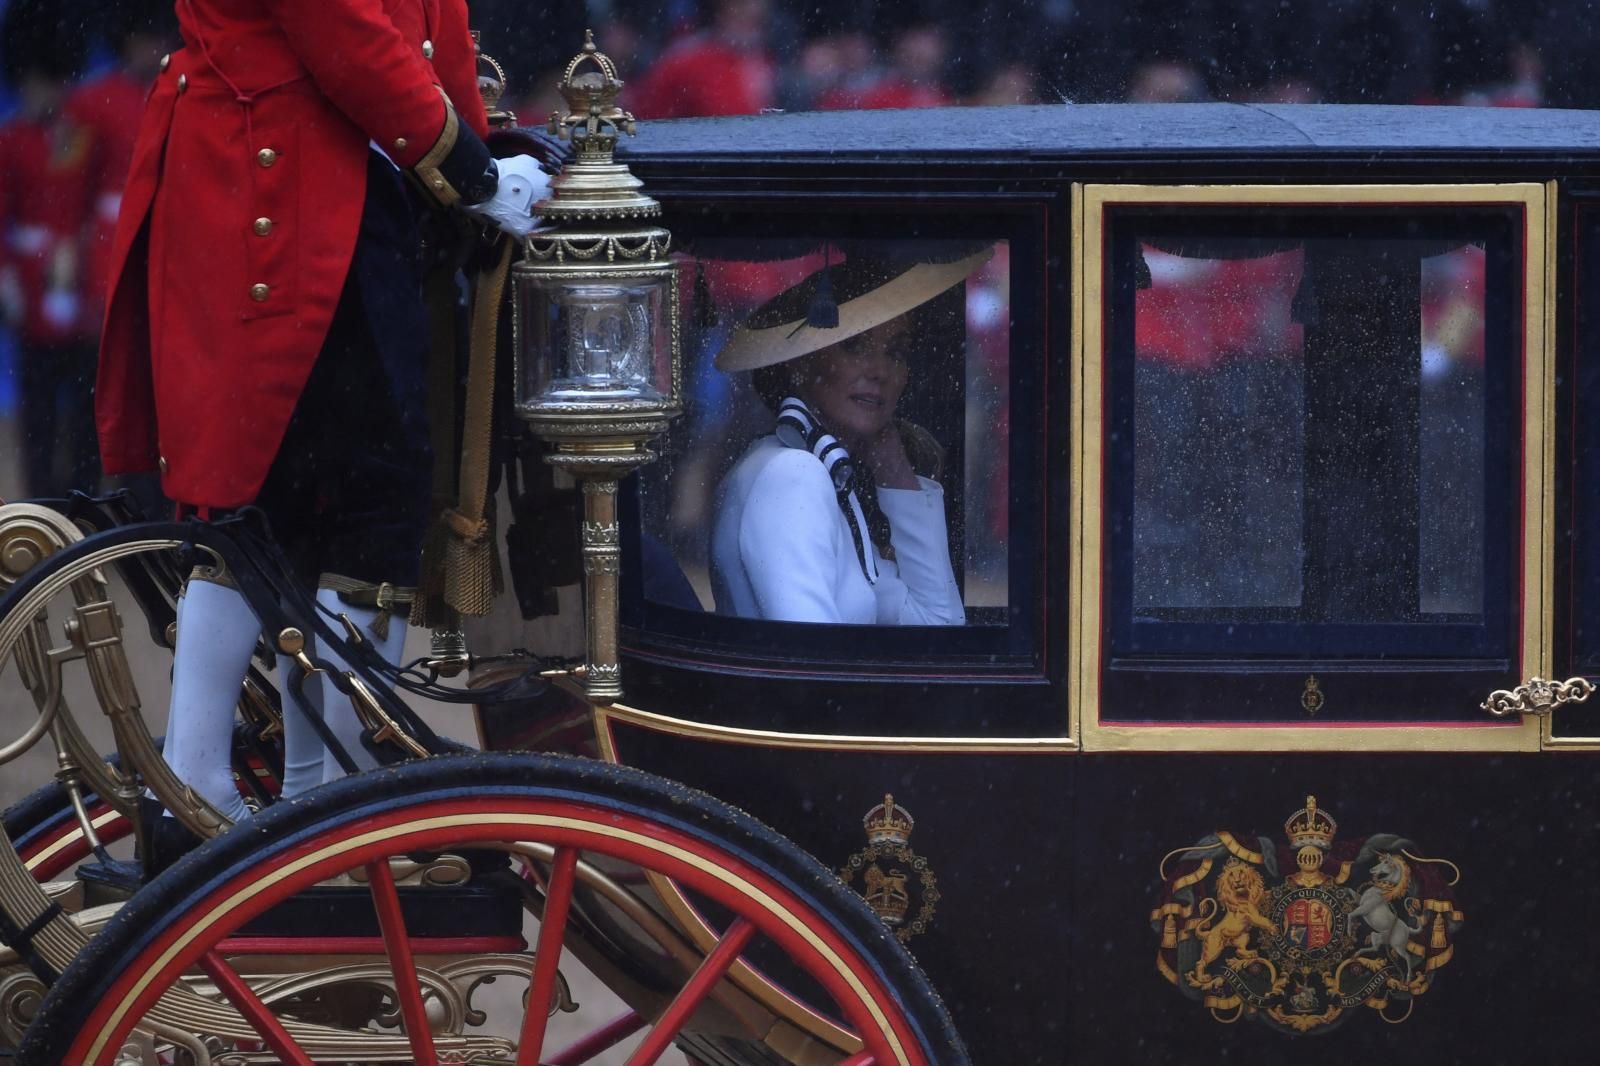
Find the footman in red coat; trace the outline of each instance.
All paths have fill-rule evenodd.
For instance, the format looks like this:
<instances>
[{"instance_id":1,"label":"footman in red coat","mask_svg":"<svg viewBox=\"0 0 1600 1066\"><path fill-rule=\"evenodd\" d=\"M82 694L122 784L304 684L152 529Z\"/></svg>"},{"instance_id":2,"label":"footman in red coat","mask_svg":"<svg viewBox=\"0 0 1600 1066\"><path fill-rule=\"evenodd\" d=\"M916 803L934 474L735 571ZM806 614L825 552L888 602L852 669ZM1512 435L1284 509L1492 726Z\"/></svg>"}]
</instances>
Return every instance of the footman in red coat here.
<instances>
[{"instance_id":1,"label":"footman in red coat","mask_svg":"<svg viewBox=\"0 0 1600 1066\"><path fill-rule=\"evenodd\" d=\"M266 511L296 566L319 585L319 601L365 625L394 603L380 591L415 583L419 544L427 517L429 456L423 407L426 313L420 300L419 216L458 208L483 213L505 196L499 165L527 177L527 159L496 164L481 140L487 130L464 0L176 0L183 47L166 59L144 113L112 250L113 269L98 376L97 415L104 465L111 474L160 469L165 493L186 511L208 516L254 502ZM196 792L234 819L246 815L227 768L233 709L260 628L235 588L196 575L181 601L167 759ZM285 792L294 793L339 772L292 708L288 711ZM324 717L358 761L371 765L347 700L326 686ZM374 625L397 657L406 627Z\"/></svg>"}]
</instances>

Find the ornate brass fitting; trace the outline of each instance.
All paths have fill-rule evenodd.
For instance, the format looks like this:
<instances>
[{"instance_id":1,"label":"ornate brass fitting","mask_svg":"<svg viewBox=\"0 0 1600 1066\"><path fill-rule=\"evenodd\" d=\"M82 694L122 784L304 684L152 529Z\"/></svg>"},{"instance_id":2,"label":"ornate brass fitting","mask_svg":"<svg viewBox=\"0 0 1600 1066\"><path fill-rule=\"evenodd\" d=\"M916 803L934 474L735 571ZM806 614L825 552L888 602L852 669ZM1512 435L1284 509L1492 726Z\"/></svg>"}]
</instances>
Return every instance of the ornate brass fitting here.
<instances>
[{"instance_id":1,"label":"ornate brass fitting","mask_svg":"<svg viewBox=\"0 0 1600 1066\"><path fill-rule=\"evenodd\" d=\"M441 677L455 678L468 668L471 662L464 632L458 628L435 628L431 636L430 657L425 664L426 668L436 671Z\"/></svg>"},{"instance_id":2,"label":"ornate brass fitting","mask_svg":"<svg viewBox=\"0 0 1600 1066\"><path fill-rule=\"evenodd\" d=\"M573 141L575 156L552 183L552 197L539 205L537 213L548 224L654 218L662 213L659 203L642 192L642 182L613 159L619 133L635 134L635 117L616 104L623 85L611 59L597 49L591 31L587 31L584 49L570 61L557 88L568 104L568 114L552 113L547 127L550 133ZM666 237L665 231L648 231L659 240ZM531 245L538 249L538 233Z\"/></svg>"},{"instance_id":3,"label":"ornate brass fitting","mask_svg":"<svg viewBox=\"0 0 1600 1066\"><path fill-rule=\"evenodd\" d=\"M1583 677L1575 677L1562 682L1533 677L1528 682L1510 690L1495 690L1480 707L1493 715L1502 717L1514 714L1527 714L1546 715L1562 704L1585 702L1595 690L1596 686Z\"/></svg>"},{"instance_id":4,"label":"ornate brass fitting","mask_svg":"<svg viewBox=\"0 0 1600 1066\"><path fill-rule=\"evenodd\" d=\"M607 138L610 146L616 143L615 129L632 135L635 131L635 118L617 105L623 84L611 59L597 49L592 30L586 30L583 50L569 62L558 88L570 108L567 117L553 112L549 121L549 132L565 139L575 135L576 127L583 126L585 132L574 140L580 151L590 138ZM580 74L576 71L587 62L597 69Z\"/></svg>"},{"instance_id":5,"label":"ornate brass fitting","mask_svg":"<svg viewBox=\"0 0 1600 1066\"><path fill-rule=\"evenodd\" d=\"M479 92L486 111L488 123L491 129L502 129L514 127L517 121L515 113L500 106L501 101L507 90L509 81L504 67L492 57L479 51L476 56Z\"/></svg>"}]
</instances>

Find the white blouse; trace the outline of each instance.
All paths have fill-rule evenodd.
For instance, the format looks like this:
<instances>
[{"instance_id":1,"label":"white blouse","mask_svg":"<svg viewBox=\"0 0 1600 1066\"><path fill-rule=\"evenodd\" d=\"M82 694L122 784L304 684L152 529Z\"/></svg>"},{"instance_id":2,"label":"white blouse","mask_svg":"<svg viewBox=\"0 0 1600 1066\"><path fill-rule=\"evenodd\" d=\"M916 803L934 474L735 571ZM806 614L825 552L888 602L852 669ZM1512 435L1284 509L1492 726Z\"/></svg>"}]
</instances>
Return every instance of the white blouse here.
<instances>
[{"instance_id":1,"label":"white blouse","mask_svg":"<svg viewBox=\"0 0 1600 1066\"><path fill-rule=\"evenodd\" d=\"M960 625L966 620L949 555L943 491L937 482L919 477L920 489L878 488L879 504L891 523L895 562L884 560L868 542L878 560L879 581L869 584L858 558L849 526L839 507L834 486L822 464L808 451L784 446L774 435L757 439L720 485L711 544L711 579L718 614L789 621L900 625Z\"/></svg>"}]
</instances>

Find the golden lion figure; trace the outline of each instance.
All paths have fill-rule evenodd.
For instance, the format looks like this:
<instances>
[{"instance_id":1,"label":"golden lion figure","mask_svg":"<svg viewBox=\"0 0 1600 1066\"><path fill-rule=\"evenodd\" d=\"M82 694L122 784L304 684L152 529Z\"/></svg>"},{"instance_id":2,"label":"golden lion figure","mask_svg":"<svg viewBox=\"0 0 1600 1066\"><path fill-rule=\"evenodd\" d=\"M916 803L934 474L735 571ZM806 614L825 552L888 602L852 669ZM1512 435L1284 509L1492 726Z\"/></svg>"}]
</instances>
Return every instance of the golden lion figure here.
<instances>
[{"instance_id":1,"label":"golden lion figure","mask_svg":"<svg viewBox=\"0 0 1600 1066\"><path fill-rule=\"evenodd\" d=\"M1254 867L1231 858L1218 877L1215 899L1201 901L1202 916L1186 924L1184 932L1199 940L1202 949L1200 959L1189 976L1196 987L1208 983L1207 969L1231 945L1238 960L1253 960L1258 955L1250 946L1252 931L1258 929L1272 936L1278 932L1277 926L1260 913L1259 905L1266 892L1264 880ZM1223 916L1217 921L1219 900Z\"/></svg>"},{"instance_id":2,"label":"golden lion figure","mask_svg":"<svg viewBox=\"0 0 1600 1066\"><path fill-rule=\"evenodd\" d=\"M867 869L865 877L866 888L865 897L870 905L887 921L897 925L909 908L910 899L907 887L908 876L897 869L885 874L875 865Z\"/></svg>"}]
</instances>

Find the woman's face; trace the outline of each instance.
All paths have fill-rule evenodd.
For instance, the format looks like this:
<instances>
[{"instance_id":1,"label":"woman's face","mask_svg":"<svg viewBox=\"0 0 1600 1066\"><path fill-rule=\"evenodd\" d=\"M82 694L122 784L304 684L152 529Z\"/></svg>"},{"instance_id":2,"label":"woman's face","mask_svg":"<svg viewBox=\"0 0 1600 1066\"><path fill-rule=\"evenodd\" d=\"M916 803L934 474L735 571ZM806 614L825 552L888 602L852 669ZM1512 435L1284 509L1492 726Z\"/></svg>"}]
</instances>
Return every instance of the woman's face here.
<instances>
[{"instance_id":1,"label":"woman's face","mask_svg":"<svg viewBox=\"0 0 1600 1066\"><path fill-rule=\"evenodd\" d=\"M897 405L909 379L904 350L906 327L902 317L804 358L796 368L799 395L819 416L826 428L852 449L876 438L893 423Z\"/></svg>"}]
</instances>

